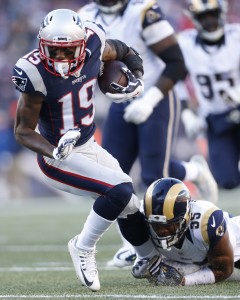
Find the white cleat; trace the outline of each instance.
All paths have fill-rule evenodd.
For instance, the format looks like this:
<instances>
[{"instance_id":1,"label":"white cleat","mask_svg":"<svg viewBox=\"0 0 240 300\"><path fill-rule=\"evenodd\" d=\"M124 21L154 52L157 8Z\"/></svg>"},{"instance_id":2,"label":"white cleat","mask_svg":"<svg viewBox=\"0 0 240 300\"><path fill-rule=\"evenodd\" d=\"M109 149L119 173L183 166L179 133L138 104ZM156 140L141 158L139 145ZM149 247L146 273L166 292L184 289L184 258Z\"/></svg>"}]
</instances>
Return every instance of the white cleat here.
<instances>
[{"instance_id":1,"label":"white cleat","mask_svg":"<svg viewBox=\"0 0 240 300\"><path fill-rule=\"evenodd\" d=\"M107 263L108 266L114 266L120 268L121 268L133 265L134 261L135 261L136 257L135 249L131 246L126 246L119 249L114 256L112 260Z\"/></svg>"},{"instance_id":2,"label":"white cleat","mask_svg":"<svg viewBox=\"0 0 240 300\"><path fill-rule=\"evenodd\" d=\"M91 291L96 291L100 290L100 284L99 280L97 267L95 258L96 250L91 251L89 250L80 249L76 248L76 246L77 236L73 238L68 242L68 250L72 259L73 263L76 273L77 277L81 282L84 286L88 287Z\"/></svg>"},{"instance_id":3,"label":"white cleat","mask_svg":"<svg viewBox=\"0 0 240 300\"><path fill-rule=\"evenodd\" d=\"M199 173L198 177L194 182L196 185L200 193L203 198L203 200L206 200L215 204L218 202L218 187L216 182L210 170L207 162L202 155L195 155L189 160L193 163L198 164L199 168Z\"/></svg>"}]
</instances>

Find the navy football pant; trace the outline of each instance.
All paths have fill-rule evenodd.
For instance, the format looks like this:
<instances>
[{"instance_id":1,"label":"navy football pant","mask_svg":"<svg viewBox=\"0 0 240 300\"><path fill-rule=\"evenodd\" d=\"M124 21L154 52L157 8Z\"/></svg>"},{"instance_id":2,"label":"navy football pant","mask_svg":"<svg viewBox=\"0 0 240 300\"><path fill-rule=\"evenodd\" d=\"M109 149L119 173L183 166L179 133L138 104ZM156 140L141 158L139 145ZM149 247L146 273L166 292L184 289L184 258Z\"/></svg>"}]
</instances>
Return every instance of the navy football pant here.
<instances>
[{"instance_id":1,"label":"navy football pant","mask_svg":"<svg viewBox=\"0 0 240 300\"><path fill-rule=\"evenodd\" d=\"M185 176L185 169L181 163L175 160L171 159L173 141L178 124L180 111L180 105L171 92L171 97L163 99L154 110L152 114L146 122L139 125L125 122L123 118L124 110L128 103L119 103L121 104L112 103L110 107L109 112L104 125L102 146L116 158L119 162L121 167L125 173L129 173L136 159L139 158L141 169L141 176L144 183L148 186L154 181L162 177L166 177L170 176L183 180Z\"/></svg>"}]
</instances>

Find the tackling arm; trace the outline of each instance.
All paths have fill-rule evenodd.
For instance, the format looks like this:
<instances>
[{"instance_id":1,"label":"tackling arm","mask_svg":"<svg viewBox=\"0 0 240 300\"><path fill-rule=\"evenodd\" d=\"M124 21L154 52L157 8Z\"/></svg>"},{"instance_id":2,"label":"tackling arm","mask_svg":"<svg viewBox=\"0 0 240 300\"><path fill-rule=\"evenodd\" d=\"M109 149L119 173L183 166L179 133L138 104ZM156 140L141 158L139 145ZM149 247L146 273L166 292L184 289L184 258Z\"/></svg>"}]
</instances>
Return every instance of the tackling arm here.
<instances>
[{"instance_id":1,"label":"tackling arm","mask_svg":"<svg viewBox=\"0 0 240 300\"><path fill-rule=\"evenodd\" d=\"M210 284L224 280L228 278L232 274L234 267L234 261L233 250L229 239L229 235L227 230L224 235L214 247L209 249L208 256L208 264L209 266L202 269L194 273L185 276L182 285L191 285Z\"/></svg>"}]
</instances>

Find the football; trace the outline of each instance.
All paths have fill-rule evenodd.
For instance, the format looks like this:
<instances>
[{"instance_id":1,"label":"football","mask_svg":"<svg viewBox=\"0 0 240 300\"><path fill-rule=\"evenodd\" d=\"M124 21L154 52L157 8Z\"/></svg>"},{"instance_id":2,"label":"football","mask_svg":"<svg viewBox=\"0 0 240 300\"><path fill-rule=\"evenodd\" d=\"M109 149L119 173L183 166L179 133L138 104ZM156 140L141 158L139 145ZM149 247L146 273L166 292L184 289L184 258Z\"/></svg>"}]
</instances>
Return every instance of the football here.
<instances>
[{"instance_id":1,"label":"football","mask_svg":"<svg viewBox=\"0 0 240 300\"><path fill-rule=\"evenodd\" d=\"M98 78L98 84L100 89L104 94L108 92L111 93L118 93L111 87L111 83L114 82L124 87L126 87L128 83L128 77L121 70L122 66L127 68L125 64L123 62L116 60L113 61L108 61L104 63L103 64L101 70L100 75Z\"/></svg>"}]
</instances>

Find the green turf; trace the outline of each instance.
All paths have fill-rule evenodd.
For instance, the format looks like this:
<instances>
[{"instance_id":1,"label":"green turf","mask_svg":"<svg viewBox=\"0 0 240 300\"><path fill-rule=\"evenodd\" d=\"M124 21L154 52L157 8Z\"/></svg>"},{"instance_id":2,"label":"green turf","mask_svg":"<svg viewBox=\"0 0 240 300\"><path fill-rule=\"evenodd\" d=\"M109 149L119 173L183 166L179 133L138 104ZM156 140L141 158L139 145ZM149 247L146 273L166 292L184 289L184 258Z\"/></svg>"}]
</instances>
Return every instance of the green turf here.
<instances>
[{"instance_id":1,"label":"green turf","mask_svg":"<svg viewBox=\"0 0 240 300\"><path fill-rule=\"evenodd\" d=\"M240 299L239 282L225 282L212 285L192 287L151 287L146 280L136 280L131 276L130 269L106 269L106 263L120 246L120 240L115 226L111 227L98 244L97 261L100 275L101 291L94 293L85 288L77 281L70 258L67 251L67 241L81 230L83 223L92 204L92 201L66 202L61 199L36 199L23 202L16 201L0 206L1 210L0 219L0 299L102 299L204 299ZM220 197L219 206L235 214L240 214L240 189L232 191L220 191Z\"/></svg>"}]
</instances>

